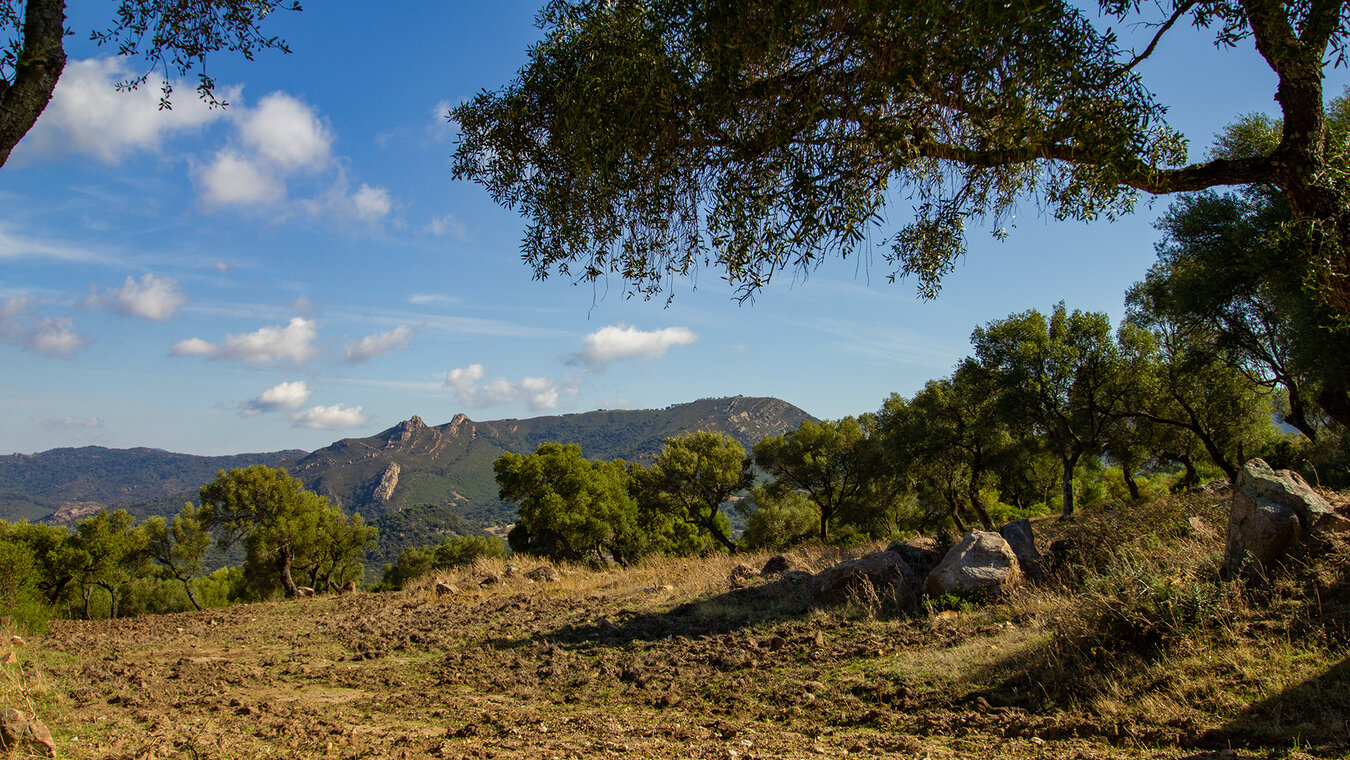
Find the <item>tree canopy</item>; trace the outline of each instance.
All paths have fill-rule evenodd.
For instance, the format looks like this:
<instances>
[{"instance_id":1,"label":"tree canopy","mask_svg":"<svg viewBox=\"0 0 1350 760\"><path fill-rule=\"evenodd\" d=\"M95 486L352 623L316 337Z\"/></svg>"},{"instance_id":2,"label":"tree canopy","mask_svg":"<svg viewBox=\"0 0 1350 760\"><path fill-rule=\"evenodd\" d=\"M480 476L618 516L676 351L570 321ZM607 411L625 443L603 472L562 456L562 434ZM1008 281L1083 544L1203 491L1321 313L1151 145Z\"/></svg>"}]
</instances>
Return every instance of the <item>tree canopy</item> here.
<instances>
[{"instance_id":1,"label":"tree canopy","mask_svg":"<svg viewBox=\"0 0 1350 760\"><path fill-rule=\"evenodd\" d=\"M967 225L981 219L999 225L1021 199L1034 198L1057 218L1096 219L1130 212L1140 192L1158 194L1264 182L1283 191L1307 245L1296 253L1311 264L1322 297L1343 313L1350 312L1345 251L1350 250L1350 206L1327 170L1322 68L1345 51L1350 12L1343 0L1296 3L1174 0L1156 5L1100 0L1096 16L1063 0L992 2L789 0L553 0L539 16L547 35L512 82L459 106L451 114L463 130L453 173L485 185L497 202L519 210L529 220L521 251L538 278L556 274L587 280L618 274L632 290L650 297L703 266L716 269L744 296L752 295L782 269L809 269L824 257L852 255L881 238L895 275L915 275L922 293L931 294L965 248ZM1282 126L1274 143L1260 153L1187 163L1186 140L1164 123L1164 110L1136 70L1169 31L1186 22L1213 30L1219 46L1253 45L1276 75ZM876 236L889 201L913 197L913 221ZM1126 49L1108 26L1147 25L1157 32L1141 50Z\"/></svg>"},{"instance_id":2,"label":"tree canopy","mask_svg":"<svg viewBox=\"0 0 1350 760\"><path fill-rule=\"evenodd\" d=\"M277 49L288 52L285 41L264 34L261 23L279 7L300 11L299 0L196 0L187 3L170 0L120 0L107 27L89 31L89 38L121 55L143 60L145 72L119 84L122 89L133 89L147 81L152 71L164 72L160 108L171 108L172 78L196 74L198 95L213 106L226 104L215 97L215 82L206 70L207 57L221 51L236 52L251 60L260 50ZM4 164L13 148L28 131L49 103L65 64L65 0L0 0L0 34L6 35L4 47L0 51L0 165Z\"/></svg>"}]
</instances>

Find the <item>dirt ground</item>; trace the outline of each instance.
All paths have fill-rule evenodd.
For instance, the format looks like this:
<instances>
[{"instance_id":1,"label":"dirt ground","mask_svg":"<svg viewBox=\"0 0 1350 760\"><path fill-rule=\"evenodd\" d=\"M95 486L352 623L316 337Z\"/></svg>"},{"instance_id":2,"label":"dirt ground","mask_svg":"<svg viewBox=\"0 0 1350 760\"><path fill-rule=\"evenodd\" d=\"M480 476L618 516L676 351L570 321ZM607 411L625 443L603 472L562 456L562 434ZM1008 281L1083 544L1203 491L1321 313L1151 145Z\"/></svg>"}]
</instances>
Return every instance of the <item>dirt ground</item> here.
<instances>
[{"instance_id":1,"label":"dirt ground","mask_svg":"<svg viewBox=\"0 0 1350 760\"><path fill-rule=\"evenodd\" d=\"M819 758L823 757L976 758L1299 757L1299 752L1233 749L1220 721L1189 713L1181 719L1082 718L1038 702L1031 690L1000 687L1005 661L1043 643L1046 635L1015 610L955 624L956 615L904 617L814 611L790 581L753 581L689 598L669 585L531 583L520 577L443 596L428 590L326 597L112 621L61 621L22 649L24 677L65 758L367 758Z\"/></svg>"}]
</instances>

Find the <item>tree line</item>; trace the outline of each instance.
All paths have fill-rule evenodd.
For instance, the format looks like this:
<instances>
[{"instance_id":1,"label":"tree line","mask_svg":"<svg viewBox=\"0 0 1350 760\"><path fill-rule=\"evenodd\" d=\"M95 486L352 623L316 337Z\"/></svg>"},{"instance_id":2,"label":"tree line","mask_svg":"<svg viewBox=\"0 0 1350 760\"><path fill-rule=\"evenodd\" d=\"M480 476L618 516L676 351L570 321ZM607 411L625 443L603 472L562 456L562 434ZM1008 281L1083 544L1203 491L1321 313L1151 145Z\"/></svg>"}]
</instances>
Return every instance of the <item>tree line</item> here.
<instances>
[{"instance_id":1,"label":"tree line","mask_svg":"<svg viewBox=\"0 0 1350 760\"><path fill-rule=\"evenodd\" d=\"M200 504L187 503L176 516L152 516L138 523L126 510L103 510L68 527L0 521L0 616L27 628L39 627L55 613L84 618L192 609L299 594L302 585L315 592L334 591L363 577L365 553L376 545L376 528L365 524L360 514L347 515L281 469L258 465L221 472L199 490ZM243 563L203 575L209 561L230 555L212 554L213 547L217 552L243 552Z\"/></svg>"}]
</instances>

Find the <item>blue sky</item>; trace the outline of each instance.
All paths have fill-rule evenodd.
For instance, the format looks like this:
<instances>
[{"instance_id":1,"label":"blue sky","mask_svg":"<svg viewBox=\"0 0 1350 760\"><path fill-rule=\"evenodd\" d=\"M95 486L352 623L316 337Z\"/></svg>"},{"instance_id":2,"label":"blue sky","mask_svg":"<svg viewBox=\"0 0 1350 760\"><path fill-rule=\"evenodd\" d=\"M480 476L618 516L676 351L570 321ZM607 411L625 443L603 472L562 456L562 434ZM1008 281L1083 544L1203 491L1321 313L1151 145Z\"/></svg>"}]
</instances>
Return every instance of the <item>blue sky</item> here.
<instances>
[{"instance_id":1,"label":"blue sky","mask_svg":"<svg viewBox=\"0 0 1350 760\"><path fill-rule=\"evenodd\" d=\"M268 30L287 38L294 54L263 53L252 63L220 56L209 65L231 108L211 111L197 104L190 82L179 88L172 113L156 111L157 87L121 95L110 86L133 69L84 41L108 4L85 0L70 4L70 62L51 106L0 173L0 453L30 453L61 446L153 447L200 454L320 447L340 438L371 435L415 414L436 425L460 412L482 419L669 405L708 396L776 395L818 416L831 418L875 410L890 392L910 394L968 353L972 327L1029 308L1049 309L1058 300L1120 319L1124 289L1142 276L1154 257L1152 221L1169 201L1159 198L1125 221L1089 225L1046 220L1028 202L1006 243L974 231L967 255L934 302L917 299L912 282L889 285L881 258L829 262L806 279L785 277L744 306L712 270L677 285L673 304L624 299L621 283L536 282L519 259L520 218L494 205L479 187L450 179L454 132L443 117L450 104L510 80L534 38L537 2L412 2L384 14L363 3L307 3L305 12L282 14ZM1192 158L1201 158L1214 133L1242 112L1273 111L1274 78L1249 48L1217 52L1206 34L1179 29L1142 68L1147 82L1169 108L1169 123L1191 138ZM1345 70L1329 71L1327 93L1338 95L1347 80Z\"/></svg>"}]
</instances>

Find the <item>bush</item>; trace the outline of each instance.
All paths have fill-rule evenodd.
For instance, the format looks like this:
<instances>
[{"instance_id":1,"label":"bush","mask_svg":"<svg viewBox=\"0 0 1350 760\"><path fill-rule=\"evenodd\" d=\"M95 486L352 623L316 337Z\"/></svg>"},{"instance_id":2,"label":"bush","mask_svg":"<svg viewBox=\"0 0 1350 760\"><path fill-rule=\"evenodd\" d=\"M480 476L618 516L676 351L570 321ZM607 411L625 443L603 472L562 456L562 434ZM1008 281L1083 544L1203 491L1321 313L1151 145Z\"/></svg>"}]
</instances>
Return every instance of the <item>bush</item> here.
<instances>
[{"instance_id":1,"label":"bush","mask_svg":"<svg viewBox=\"0 0 1350 760\"><path fill-rule=\"evenodd\" d=\"M504 541L492 535L448 536L441 544L407 548L400 554L397 563L386 565L380 587L392 589L401 588L409 582L437 570L473 564L479 558L503 559L509 555L509 549Z\"/></svg>"},{"instance_id":2,"label":"bush","mask_svg":"<svg viewBox=\"0 0 1350 760\"><path fill-rule=\"evenodd\" d=\"M748 516L745 530L741 538L740 547L747 550L760 550L779 551L813 537L819 528L819 510L802 492L759 486L752 490L749 501L753 511Z\"/></svg>"},{"instance_id":3,"label":"bush","mask_svg":"<svg viewBox=\"0 0 1350 760\"><path fill-rule=\"evenodd\" d=\"M12 628L28 634L39 634L44 632L53 615L53 611L39 588L40 571L31 550L25 544L0 539L0 626Z\"/></svg>"}]
</instances>

